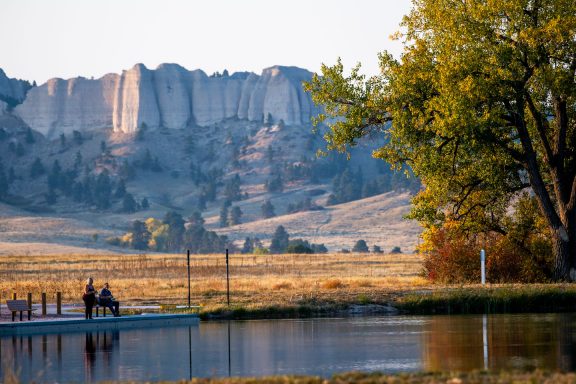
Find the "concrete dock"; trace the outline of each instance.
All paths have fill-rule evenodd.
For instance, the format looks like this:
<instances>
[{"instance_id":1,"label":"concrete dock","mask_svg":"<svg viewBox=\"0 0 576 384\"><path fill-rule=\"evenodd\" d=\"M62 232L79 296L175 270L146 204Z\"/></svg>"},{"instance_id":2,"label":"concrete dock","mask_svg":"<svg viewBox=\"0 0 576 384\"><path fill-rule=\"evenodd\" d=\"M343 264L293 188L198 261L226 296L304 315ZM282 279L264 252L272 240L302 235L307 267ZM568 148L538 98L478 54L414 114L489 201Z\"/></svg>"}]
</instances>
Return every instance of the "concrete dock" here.
<instances>
[{"instance_id":1,"label":"concrete dock","mask_svg":"<svg viewBox=\"0 0 576 384\"><path fill-rule=\"evenodd\" d=\"M0 336L11 335L24 335L75 332L104 331L109 330L125 330L129 329L172 326L199 325L199 318L197 314L143 314L139 315L116 317L101 317L88 320L81 318L50 320L18 321L7 323L0 323Z\"/></svg>"}]
</instances>

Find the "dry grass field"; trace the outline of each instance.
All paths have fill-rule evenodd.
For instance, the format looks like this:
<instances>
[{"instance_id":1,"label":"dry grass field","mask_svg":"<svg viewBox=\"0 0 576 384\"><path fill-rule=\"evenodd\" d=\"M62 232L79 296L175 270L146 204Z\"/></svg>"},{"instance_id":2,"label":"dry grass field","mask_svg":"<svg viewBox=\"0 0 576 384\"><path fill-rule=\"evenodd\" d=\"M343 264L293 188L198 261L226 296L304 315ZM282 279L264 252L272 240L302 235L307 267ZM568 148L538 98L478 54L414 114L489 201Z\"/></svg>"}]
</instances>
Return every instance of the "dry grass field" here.
<instances>
[{"instance_id":1,"label":"dry grass field","mask_svg":"<svg viewBox=\"0 0 576 384\"><path fill-rule=\"evenodd\" d=\"M328 254L324 255L230 255L230 283L232 304L249 308L337 302L345 303L360 302L381 302L395 294L404 291L420 290L429 283L420 277L421 257L415 254ZM62 292L64 303L81 303L81 297L86 278L92 276L98 289L105 282L109 282L114 295L125 304L184 304L187 300L187 272L185 255L84 255L75 254L48 256L0 256L0 294L3 300L15 291L20 298L31 292L36 303L42 291L47 293L49 301L53 301L57 291ZM221 307L226 303L226 268L224 255L192 255L190 264L192 302L209 310Z\"/></svg>"}]
</instances>

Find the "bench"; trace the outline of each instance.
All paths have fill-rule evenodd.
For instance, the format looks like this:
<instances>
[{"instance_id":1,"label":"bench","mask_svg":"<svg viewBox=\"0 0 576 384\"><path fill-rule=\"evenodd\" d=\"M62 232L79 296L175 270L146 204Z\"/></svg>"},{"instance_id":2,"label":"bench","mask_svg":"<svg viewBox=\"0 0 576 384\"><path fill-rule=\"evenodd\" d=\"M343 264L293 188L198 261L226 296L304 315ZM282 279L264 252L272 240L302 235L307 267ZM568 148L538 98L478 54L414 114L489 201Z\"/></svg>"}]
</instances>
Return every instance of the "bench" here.
<instances>
[{"instance_id":1,"label":"bench","mask_svg":"<svg viewBox=\"0 0 576 384\"><path fill-rule=\"evenodd\" d=\"M99 317L99 309L101 308L103 313L103 317L106 317L106 309L110 309L107 305L103 305L101 304L97 301L94 305L94 307L96 310L96 317ZM112 300L112 303L117 303L118 307L117 308L119 307L119 302L115 300ZM112 309L111 312L114 316L114 312Z\"/></svg>"},{"instance_id":2,"label":"bench","mask_svg":"<svg viewBox=\"0 0 576 384\"><path fill-rule=\"evenodd\" d=\"M106 309L109 307L105 306L100 306L100 305L96 303L94 306L94 307L96 311L96 317L99 317L99 309L102 308L103 316L104 317L106 317Z\"/></svg>"},{"instance_id":3,"label":"bench","mask_svg":"<svg viewBox=\"0 0 576 384\"><path fill-rule=\"evenodd\" d=\"M22 312L27 310L28 314L28 319L30 322L31 318L31 312L36 310L30 307L27 301L28 300L6 300L6 305L7 303L8 310L12 312L12 321L15 321L15 316L18 311L20 312L20 321L23 321L23 317Z\"/></svg>"}]
</instances>

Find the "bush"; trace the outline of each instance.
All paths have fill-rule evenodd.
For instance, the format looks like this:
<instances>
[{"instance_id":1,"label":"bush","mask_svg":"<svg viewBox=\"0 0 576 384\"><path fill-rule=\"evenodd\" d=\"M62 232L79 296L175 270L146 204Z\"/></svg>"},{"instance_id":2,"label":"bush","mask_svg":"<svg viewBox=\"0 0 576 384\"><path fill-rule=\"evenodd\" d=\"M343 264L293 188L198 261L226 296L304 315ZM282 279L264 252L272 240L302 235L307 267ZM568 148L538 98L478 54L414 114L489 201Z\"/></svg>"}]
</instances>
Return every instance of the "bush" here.
<instances>
[{"instance_id":1,"label":"bush","mask_svg":"<svg viewBox=\"0 0 576 384\"><path fill-rule=\"evenodd\" d=\"M369 251L368 245L367 244L365 240L361 239L357 241L352 249L352 252L361 253L368 253Z\"/></svg>"},{"instance_id":2,"label":"bush","mask_svg":"<svg viewBox=\"0 0 576 384\"><path fill-rule=\"evenodd\" d=\"M432 249L425 253L424 264L424 272L427 278L435 282L450 283L480 282L479 256L476 247L472 247L465 238L451 231L450 228L444 227L429 232L425 244L429 245Z\"/></svg>"},{"instance_id":3,"label":"bush","mask_svg":"<svg viewBox=\"0 0 576 384\"><path fill-rule=\"evenodd\" d=\"M303 244L291 244L286 248L286 253L293 254L312 254L314 253L312 249Z\"/></svg>"},{"instance_id":4,"label":"bush","mask_svg":"<svg viewBox=\"0 0 576 384\"><path fill-rule=\"evenodd\" d=\"M266 255L270 253L268 248L262 247L255 247L254 250L254 254L257 255Z\"/></svg>"},{"instance_id":5,"label":"bush","mask_svg":"<svg viewBox=\"0 0 576 384\"><path fill-rule=\"evenodd\" d=\"M122 240L118 237L110 237L105 240L107 244L114 246L123 246Z\"/></svg>"},{"instance_id":6,"label":"bush","mask_svg":"<svg viewBox=\"0 0 576 384\"><path fill-rule=\"evenodd\" d=\"M465 235L454 223L447 223L443 227L426 230L424 242L420 249L424 254L424 275L434 282L449 283L459 283L480 282L480 249L486 249L486 280L491 283L520 282L529 283L549 281L552 271L552 254L549 242L545 237L533 233L520 242L513 237L513 231L509 231L507 236L497 233Z\"/></svg>"}]
</instances>

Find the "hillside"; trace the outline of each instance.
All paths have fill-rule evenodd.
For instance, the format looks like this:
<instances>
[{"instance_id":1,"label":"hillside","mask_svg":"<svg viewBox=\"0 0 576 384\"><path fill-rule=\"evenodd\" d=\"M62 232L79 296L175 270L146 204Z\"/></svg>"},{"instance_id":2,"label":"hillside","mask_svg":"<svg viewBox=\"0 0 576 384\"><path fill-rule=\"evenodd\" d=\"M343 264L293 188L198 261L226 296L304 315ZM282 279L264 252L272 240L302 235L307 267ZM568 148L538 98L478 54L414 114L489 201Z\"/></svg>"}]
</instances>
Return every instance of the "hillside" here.
<instances>
[{"instance_id":1,"label":"hillside","mask_svg":"<svg viewBox=\"0 0 576 384\"><path fill-rule=\"evenodd\" d=\"M110 245L105 239L125 234L135 220L161 219L171 210L186 219L196 212L201 212L207 230L214 230L240 246L245 237L258 237L266 245L278 224L285 226L291 237L324 244L332 251L351 248L356 240L363 239L386 250L398 246L407 251L414 249L419 231L417 225L402 218L409 210L409 191L417 191L418 181L393 172L385 163L369 156L382 141L365 141L351 151L351 161L344 155L331 154L318 158L315 152L323 147L322 134L314 134L308 121L314 109L308 95L301 92L301 81L312 74L304 70L288 67L272 67L261 74L203 75L170 65L164 65L153 71L137 66L116 78L110 74L99 80L55 80L30 89L24 99L0 113L0 240L4 253L10 253L8 243L37 243L28 252L43 252L47 244L60 244L63 252L75 252L83 248L135 251ZM131 104L134 126L125 129L116 125L112 99L129 95L130 100L156 99L153 113L138 101ZM81 83L104 82L113 78L118 82L109 93L94 94ZM123 79L136 74L147 77L151 87L128 87ZM250 77L255 82L249 90L243 82L239 98L226 91L229 81L247 82ZM176 87L175 76L179 79L182 97L160 97L164 85ZM239 209L242 216L221 220L221 212ZM268 201L276 217L266 218L261 205ZM189 117L176 123L171 118L181 113ZM112 108L103 108L97 96L111 103ZM198 75L206 88L198 87ZM208 109L212 118L202 118Z\"/></svg>"}]
</instances>

